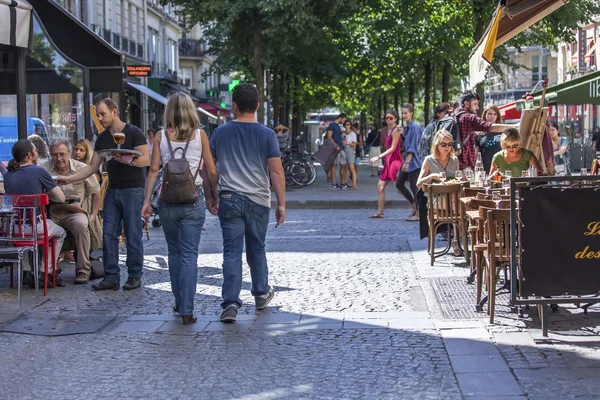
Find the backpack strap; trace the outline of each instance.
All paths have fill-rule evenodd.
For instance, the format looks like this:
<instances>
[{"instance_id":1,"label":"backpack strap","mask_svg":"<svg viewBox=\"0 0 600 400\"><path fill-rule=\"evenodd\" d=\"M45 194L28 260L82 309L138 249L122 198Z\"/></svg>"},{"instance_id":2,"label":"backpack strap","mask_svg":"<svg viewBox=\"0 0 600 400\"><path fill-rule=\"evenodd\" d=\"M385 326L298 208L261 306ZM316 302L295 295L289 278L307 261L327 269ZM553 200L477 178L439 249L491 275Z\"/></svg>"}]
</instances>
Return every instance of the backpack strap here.
<instances>
[{"instance_id":1,"label":"backpack strap","mask_svg":"<svg viewBox=\"0 0 600 400\"><path fill-rule=\"evenodd\" d=\"M175 152L172 147L171 141L169 137L168 131L164 130L163 129L163 134L166 138L167 139L168 147L170 152L171 158L175 158ZM179 148L175 150L182 150L183 152L182 156L179 158L185 158L186 153L190 143L191 135L190 135L187 140L184 149Z\"/></svg>"},{"instance_id":2,"label":"backpack strap","mask_svg":"<svg viewBox=\"0 0 600 400\"><path fill-rule=\"evenodd\" d=\"M201 135L202 131L199 129L197 129L196 134L199 141L200 147L200 151L202 151L202 142ZM198 167L195 174L194 175L194 183L199 172L201 164L202 164L202 153L200 153L200 157ZM189 143L189 138L188 140L188 145ZM187 150L187 146L186 144L186 148Z\"/></svg>"}]
</instances>

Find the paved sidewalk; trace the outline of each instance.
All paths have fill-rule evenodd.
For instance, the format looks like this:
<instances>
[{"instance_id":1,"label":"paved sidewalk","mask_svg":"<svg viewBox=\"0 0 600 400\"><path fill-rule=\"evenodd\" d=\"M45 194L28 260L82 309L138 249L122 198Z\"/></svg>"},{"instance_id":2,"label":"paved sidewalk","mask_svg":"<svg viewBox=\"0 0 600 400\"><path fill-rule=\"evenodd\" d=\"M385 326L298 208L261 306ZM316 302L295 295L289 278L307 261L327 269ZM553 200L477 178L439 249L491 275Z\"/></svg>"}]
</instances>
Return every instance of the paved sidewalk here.
<instances>
[{"instance_id":1,"label":"paved sidewalk","mask_svg":"<svg viewBox=\"0 0 600 400\"><path fill-rule=\"evenodd\" d=\"M292 209L372 209L374 213L377 209L377 184L379 180L377 175L371 176L371 169L367 160L363 160L358 170L356 190L331 190L331 181L326 180L326 174L322 166L316 163L317 177L314 183L310 186L298 188L288 187L286 191L287 208ZM386 189L386 209L395 208L410 208L410 205L398 191L395 187L395 182L390 182ZM276 204L274 195L272 195L272 205ZM339 172L337 172L337 182L339 183Z\"/></svg>"}]
</instances>

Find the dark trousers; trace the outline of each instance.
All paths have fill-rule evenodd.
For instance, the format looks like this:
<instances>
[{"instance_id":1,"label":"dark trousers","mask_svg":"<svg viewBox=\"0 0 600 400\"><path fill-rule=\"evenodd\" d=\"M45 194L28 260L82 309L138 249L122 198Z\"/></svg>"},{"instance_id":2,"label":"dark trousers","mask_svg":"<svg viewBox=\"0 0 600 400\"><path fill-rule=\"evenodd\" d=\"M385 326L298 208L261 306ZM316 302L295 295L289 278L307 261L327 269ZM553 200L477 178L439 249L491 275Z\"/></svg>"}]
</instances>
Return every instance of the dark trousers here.
<instances>
[{"instance_id":1,"label":"dark trousers","mask_svg":"<svg viewBox=\"0 0 600 400\"><path fill-rule=\"evenodd\" d=\"M420 173L420 169L418 169L410 172L402 171L398 172L398 177L396 183L396 187L412 205L415 201L417 190L417 186L416 184ZM409 180L410 191L406 188L405 183Z\"/></svg>"}]
</instances>

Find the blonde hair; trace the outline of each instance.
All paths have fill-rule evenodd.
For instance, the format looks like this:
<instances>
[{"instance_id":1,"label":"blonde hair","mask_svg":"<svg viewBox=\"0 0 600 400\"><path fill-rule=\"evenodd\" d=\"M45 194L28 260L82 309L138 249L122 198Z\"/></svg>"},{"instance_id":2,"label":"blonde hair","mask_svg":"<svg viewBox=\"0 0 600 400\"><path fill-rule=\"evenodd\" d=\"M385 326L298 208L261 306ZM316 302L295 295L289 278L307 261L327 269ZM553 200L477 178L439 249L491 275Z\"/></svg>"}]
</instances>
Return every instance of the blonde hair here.
<instances>
[{"instance_id":1,"label":"blonde hair","mask_svg":"<svg viewBox=\"0 0 600 400\"><path fill-rule=\"evenodd\" d=\"M200 123L196 109L192 100L188 95L182 92L176 92L170 95L164 112L163 121L165 129L171 129L175 130L177 140L181 141L186 140L200 127Z\"/></svg>"},{"instance_id":2,"label":"blonde hair","mask_svg":"<svg viewBox=\"0 0 600 400\"><path fill-rule=\"evenodd\" d=\"M502 149L505 149L507 145L515 143L519 143L520 145L521 138L518 130L514 128L509 128L505 130L501 136L501 141L500 139Z\"/></svg>"},{"instance_id":3,"label":"blonde hair","mask_svg":"<svg viewBox=\"0 0 600 400\"><path fill-rule=\"evenodd\" d=\"M84 147L86 151L86 155L84 160L82 161L86 164L90 164L93 155L93 151L92 146L90 141L86 139L80 139L75 142L75 146L80 145Z\"/></svg>"},{"instance_id":4,"label":"blonde hair","mask_svg":"<svg viewBox=\"0 0 600 400\"><path fill-rule=\"evenodd\" d=\"M486 117L489 110L493 110L496 114L496 120L493 122L497 124L502 124L503 122L500 112L499 107L494 104L489 104L484 110L482 115L482 119L486 120Z\"/></svg>"},{"instance_id":5,"label":"blonde hair","mask_svg":"<svg viewBox=\"0 0 600 400\"><path fill-rule=\"evenodd\" d=\"M438 147L444 138L450 139L453 143L453 136L449 131L445 130L440 130L435 134L431 149L431 153L436 159L440 159L440 153ZM454 157L455 151L452 145L450 150L449 157Z\"/></svg>"}]
</instances>

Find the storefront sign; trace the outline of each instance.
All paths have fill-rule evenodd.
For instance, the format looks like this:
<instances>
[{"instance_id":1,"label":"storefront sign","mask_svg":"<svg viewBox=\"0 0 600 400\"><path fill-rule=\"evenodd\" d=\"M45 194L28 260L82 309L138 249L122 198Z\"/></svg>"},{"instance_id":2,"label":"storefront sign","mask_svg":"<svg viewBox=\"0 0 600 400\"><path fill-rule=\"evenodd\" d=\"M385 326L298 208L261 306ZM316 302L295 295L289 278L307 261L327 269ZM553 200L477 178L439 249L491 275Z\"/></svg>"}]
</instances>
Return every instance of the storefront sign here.
<instances>
[{"instance_id":1,"label":"storefront sign","mask_svg":"<svg viewBox=\"0 0 600 400\"><path fill-rule=\"evenodd\" d=\"M587 51L587 31L582 29L578 31L578 66L579 72L584 72L588 69L585 63L585 55Z\"/></svg>"},{"instance_id":2,"label":"storefront sign","mask_svg":"<svg viewBox=\"0 0 600 400\"><path fill-rule=\"evenodd\" d=\"M151 65L128 65L126 66L127 76L134 77L146 77L151 76Z\"/></svg>"},{"instance_id":3,"label":"storefront sign","mask_svg":"<svg viewBox=\"0 0 600 400\"><path fill-rule=\"evenodd\" d=\"M521 251L521 270L523 278L521 282L521 296L591 295L600 291L600 213L596 206L600 201L600 191L592 188L567 188L555 186L530 189L522 188L520 192L520 219L522 224L520 241Z\"/></svg>"}]
</instances>

